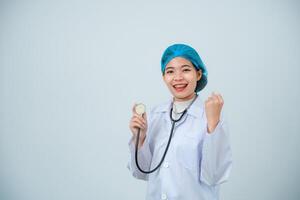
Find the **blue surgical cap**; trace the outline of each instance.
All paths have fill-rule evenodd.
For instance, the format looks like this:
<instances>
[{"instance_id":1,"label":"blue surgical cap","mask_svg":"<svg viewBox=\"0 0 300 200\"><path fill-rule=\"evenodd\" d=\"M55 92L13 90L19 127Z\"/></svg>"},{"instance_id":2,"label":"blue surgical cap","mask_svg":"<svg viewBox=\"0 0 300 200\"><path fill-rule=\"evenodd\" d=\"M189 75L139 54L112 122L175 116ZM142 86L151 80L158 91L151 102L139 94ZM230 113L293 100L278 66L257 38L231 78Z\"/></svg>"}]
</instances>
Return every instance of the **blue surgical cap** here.
<instances>
[{"instance_id":1,"label":"blue surgical cap","mask_svg":"<svg viewBox=\"0 0 300 200\"><path fill-rule=\"evenodd\" d=\"M206 86L207 82L207 72L206 68L201 59L199 55L196 51L196 50L189 46L184 44L176 44L169 46L164 52L161 61L161 70L163 74L164 74L166 66L173 58L178 57L182 57L188 60L193 64L197 71L198 70L202 69L202 75L201 80L197 81L197 85L195 91L195 92L199 92L200 91Z\"/></svg>"}]
</instances>

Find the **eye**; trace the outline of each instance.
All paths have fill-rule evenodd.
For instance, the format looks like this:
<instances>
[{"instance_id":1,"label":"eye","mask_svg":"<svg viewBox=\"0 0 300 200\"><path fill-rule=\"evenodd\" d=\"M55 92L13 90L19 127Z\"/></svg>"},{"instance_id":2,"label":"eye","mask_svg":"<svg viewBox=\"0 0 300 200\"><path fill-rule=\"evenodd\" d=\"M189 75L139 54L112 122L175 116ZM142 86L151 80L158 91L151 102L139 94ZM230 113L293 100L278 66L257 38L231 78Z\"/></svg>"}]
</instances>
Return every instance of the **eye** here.
<instances>
[{"instance_id":1,"label":"eye","mask_svg":"<svg viewBox=\"0 0 300 200\"><path fill-rule=\"evenodd\" d=\"M173 70L169 70L165 72L168 74L172 74L173 72Z\"/></svg>"},{"instance_id":2,"label":"eye","mask_svg":"<svg viewBox=\"0 0 300 200\"><path fill-rule=\"evenodd\" d=\"M188 68L183 69L184 72L187 72L192 71Z\"/></svg>"}]
</instances>

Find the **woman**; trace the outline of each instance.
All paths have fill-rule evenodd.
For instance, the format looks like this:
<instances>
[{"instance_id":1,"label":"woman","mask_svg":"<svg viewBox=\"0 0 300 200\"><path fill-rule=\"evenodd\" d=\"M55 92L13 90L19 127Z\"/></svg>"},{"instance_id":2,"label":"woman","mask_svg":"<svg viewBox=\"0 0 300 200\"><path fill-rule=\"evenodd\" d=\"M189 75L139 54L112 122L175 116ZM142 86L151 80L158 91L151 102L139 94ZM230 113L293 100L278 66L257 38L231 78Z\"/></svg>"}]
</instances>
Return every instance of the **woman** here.
<instances>
[{"instance_id":1,"label":"woman","mask_svg":"<svg viewBox=\"0 0 300 200\"><path fill-rule=\"evenodd\" d=\"M232 157L230 148L227 128L221 111L224 103L222 96L214 93L203 103L197 93L201 91L207 84L207 71L198 53L190 46L183 44L174 44L166 49L162 57L161 64L161 69L164 81L173 96L172 100L158 106L151 110L147 117L146 112L141 116L135 113L135 104L133 110L133 115L130 121L130 129L133 135L129 143L131 157L128 166L134 177L148 181L146 200L166 199L175 200L179 199L194 200L215 200L219 198L219 186L228 179L232 164ZM138 159L139 167L146 171L151 170L157 166L161 160L169 140L170 132L171 128L174 128L172 137L169 148L160 167L152 173L144 173L139 170L135 161L135 147L138 131L140 128L140 135L138 143ZM180 120L172 127L172 120Z\"/></svg>"}]
</instances>

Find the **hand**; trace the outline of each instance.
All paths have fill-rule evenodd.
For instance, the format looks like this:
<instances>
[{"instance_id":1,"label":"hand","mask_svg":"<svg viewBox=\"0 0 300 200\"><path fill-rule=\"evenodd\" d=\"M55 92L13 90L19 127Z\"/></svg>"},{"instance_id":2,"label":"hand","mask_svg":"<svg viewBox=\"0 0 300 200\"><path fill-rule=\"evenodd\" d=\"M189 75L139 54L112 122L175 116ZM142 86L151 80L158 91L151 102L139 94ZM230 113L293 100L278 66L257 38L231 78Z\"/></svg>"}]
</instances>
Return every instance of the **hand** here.
<instances>
[{"instance_id":1,"label":"hand","mask_svg":"<svg viewBox=\"0 0 300 200\"><path fill-rule=\"evenodd\" d=\"M209 133L213 132L220 120L220 116L223 104L224 104L224 101L221 95L213 92L211 96L205 101L205 108L207 120L207 129L208 133Z\"/></svg>"},{"instance_id":2,"label":"hand","mask_svg":"<svg viewBox=\"0 0 300 200\"><path fill-rule=\"evenodd\" d=\"M143 144L146 136L147 128L147 117L146 112L141 116L136 113L135 110L136 104L133 105L132 111L133 115L130 121L129 126L134 138L134 139L136 143L136 140L139 127L140 129L140 135L139 142L139 146L140 148Z\"/></svg>"}]
</instances>

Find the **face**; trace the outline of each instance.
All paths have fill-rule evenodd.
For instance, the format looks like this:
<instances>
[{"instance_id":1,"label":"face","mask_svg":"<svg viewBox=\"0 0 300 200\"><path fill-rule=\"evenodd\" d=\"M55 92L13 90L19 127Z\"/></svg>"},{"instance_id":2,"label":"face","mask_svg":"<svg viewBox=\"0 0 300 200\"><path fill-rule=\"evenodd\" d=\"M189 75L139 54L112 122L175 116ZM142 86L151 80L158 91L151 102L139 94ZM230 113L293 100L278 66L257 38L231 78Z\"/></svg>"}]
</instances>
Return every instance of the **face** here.
<instances>
[{"instance_id":1,"label":"face","mask_svg":"<svg viewBox=\"0 0 300 200\"><path fill-rule=\"evenodd\" d=\"M164 81L169 89L173 96L175 101L185 101L193 98L195 94L195 90L197 82L201 77L202 75L201 70L197 71L194 67L192 63L188 60L184 58L180 57L175 57L168 63L165 69L165 72L163 76Z\"/></svg>"}]
</instances>

